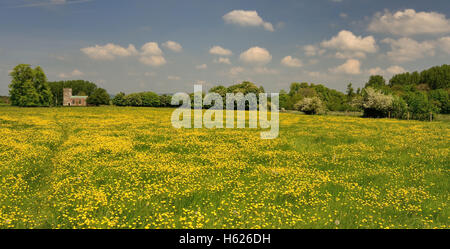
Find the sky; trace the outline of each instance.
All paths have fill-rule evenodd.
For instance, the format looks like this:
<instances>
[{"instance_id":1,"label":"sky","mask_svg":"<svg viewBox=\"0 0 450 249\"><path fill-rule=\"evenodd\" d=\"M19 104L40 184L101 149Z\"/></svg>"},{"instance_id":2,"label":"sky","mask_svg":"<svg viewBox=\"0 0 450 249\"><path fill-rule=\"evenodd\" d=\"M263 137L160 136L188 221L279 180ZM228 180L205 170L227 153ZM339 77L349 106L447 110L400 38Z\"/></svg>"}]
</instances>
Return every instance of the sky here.
<instances>
[{"instance_id":1,"label":"sky","mask_svg":"<svg viewBox=\"0 0 450 249\"><path fill-rule=\"evenodd\" d=\"M263 86L267 92L278 92L282 89L288 90L291 82L306 82L320 84L343 92L350 81L354 87L362 87L372 74L382 74L387 80L394 74L409 71L423 70L432 66L450 63L450 5L447 0L377 0L281 0L277 1L257 0L221 0L167 0L161 1L139 0L0 0L0 95L8 95L8 86L11 80L8 74L15 65L23 63L43 67L49 81L80 79L92 81L112 94L150 91L160 93L193 92L194 84L202 84L205 91L216 85L228 86L247 80Z\"/></svg>"}]
</instances>

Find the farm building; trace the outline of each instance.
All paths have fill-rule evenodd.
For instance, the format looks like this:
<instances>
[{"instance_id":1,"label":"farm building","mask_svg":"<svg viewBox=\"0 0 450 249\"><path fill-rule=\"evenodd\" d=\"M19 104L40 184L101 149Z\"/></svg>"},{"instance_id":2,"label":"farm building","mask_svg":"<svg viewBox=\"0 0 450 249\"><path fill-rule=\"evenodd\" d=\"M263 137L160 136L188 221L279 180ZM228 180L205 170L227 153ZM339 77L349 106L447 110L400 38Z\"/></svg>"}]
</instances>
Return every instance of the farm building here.
<instances>
[{"instance_id":1,"label":"farm building","mask_svg":"<svg viewBox=\"0 0 450 249\"><path fill-rule=\"evenodd\" d=\"M72 96L72 89L70 88L64 88L63 91L63 106L87 106L87 96Z\"/></svg>"}]
</instances>

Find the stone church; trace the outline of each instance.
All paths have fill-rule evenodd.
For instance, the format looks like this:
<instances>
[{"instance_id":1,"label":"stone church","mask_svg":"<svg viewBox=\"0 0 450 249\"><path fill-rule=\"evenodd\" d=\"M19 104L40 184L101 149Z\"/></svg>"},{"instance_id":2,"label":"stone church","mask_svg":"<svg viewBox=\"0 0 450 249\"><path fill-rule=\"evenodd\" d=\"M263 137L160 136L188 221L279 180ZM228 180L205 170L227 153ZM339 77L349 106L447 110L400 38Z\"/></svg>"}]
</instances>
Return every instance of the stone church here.
<instances>
[{"instance_id":1,"label":"stone church","mask_svg":"<svg viewBox=\"0 0 450 249\"><path fill-rule=\"evenodd\" d=\"M64 88L63 91L63 106L87 106L87 100L88 96L72 96L72 89L70 88Z\"/></svg>"}]
</instances>

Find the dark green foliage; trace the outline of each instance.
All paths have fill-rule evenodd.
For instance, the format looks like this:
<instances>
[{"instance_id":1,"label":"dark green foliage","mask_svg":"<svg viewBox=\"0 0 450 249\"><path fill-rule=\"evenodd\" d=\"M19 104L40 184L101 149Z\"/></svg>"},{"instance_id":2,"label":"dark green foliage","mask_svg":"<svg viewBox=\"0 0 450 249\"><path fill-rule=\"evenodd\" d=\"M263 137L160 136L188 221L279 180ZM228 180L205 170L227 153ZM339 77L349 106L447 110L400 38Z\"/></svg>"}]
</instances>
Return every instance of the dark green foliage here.
<instances>
[{"instance_id":1,"label":"dark green foliage","mask_svg":"<svg viewBox=\"0 0 450 249\"><path fill-rule=\"evenodd\" d=\"M286 108L291 110L295 109L294 105L305 98L319 97L327 109L331 111L343 111L348 109L347 100L346 95L338 91L331 89L319 84L309 84L304 82L302 83L293 83L291 84L286 106Z\"/></svg>"},{"instance_id":2,"label":"dark green foliage","mask_svg":"<svg viewBox=\"0 0 450 249\"><path fill-rule=\"evenodd\" d=\"M386 86L386 82L382 75L373 75L371 77L370 75L369 81L365 84L365 88L370 87L376 89L382 89Z\"/></svg>"},{"instance_id":3,"label":"dark green foliage","mask_svg":"<svg viewBox=\"0 0 450 249\"><path fill-rule=\"evenodd\" d=\"M110 96L105 89L101 88L96 88L93 93L87 98L87 102L89 105L93 105L97 106L102 105L109 105L110 97Z\"/></svg>"},{"instance_id":4,"label":"dark green foliage","mask_svg":"<svg viewBox=\"0 0 450 249\"><path fill-rule=\"evenodd\" d=\"M426 93L424 92L409 92L405 97L406 102L408 105L409 109L412 114L412 118L422 120L427 120L429 117L430 113L437 113L438 109L429 99Z\"/></svg>"},{"instance_id":5,"label":"dark green foliage","mask_svg":"<svg viewBox=\"0 0 450 249\"><path fill-rule=\"evenodd\" d=\"M80 80L72 80L68 81L65 81L49 82L49 85L51 89L51 91L55 99L56 106L57 105L62 105L63 97L63 88L70 88L72 89L72 93L75 97L76 95L81 96L88 96L92 95L97 88L96 84L88 81Z\"/></svg>"},{"instance_id":6,"label":"dark green foliage","mask_svg":"<svg viewBox=\"0 0 450 249\"><path fill-rule=\"evenodd\" d=\"M443 65L441 66L436 66L431 68L427 70L422 71L420 74L421 82L419 83L425 83L429 85L433 90L436 89L446 89L450 88L450 65Z\"/></svg>"},{"instance_id":7,"label":"dark green foliage","mask_svg":"<svg viewBox=\"0 0 450 249\"><path fill-rule=\"evenodd\" d=\"M409 111L408 106L406 102L403 98L396 96L394 96L393 99L392 104L390 117L393 118L403 119L407 119L408 117L408 113Z\"/></svg>"},{"instance_id":8,"label":"dark green foliage","mask_svg":"<svg viewBox=\"0 0 450 249\"><path fill-rule=\"evenodd\" d=\"M159 96L160 104L161 107L170 107L171 105L171 99L172 99L171 95L165 94Z\"/></svg>"},{"instance_id":9,"label":"dark green foliage","mask_svg":"<svg viewBox=\"0 0 450 249\"><path fill-rule=\"evenodd\" d=\"M119 93L115 96L114 97L112 100L113 105L120 106L124 106L126 105L125 98L125 93L121 92Z\"/></svg>"},{"instance_id":10,"label":"dark green foliage","mask_svg":"<svg viewBox=\"0 0 450 249\"><path fill-rule=\"evenodd\" d=\"M433 90L429 92L429 97L432 102L432 104L436 106L439 109L440 113L447 114L449 114L450 112L450 101L449 94L448 90L440 89L436 89L438 90Z\"/></svg>"},{"instance_id":11,"label":"dark green foliage","mask_svg":"<svg viewBox=\"0 0 450 249\"><path fill-rule=\"evenodd\" d=\"M10 89L10 96L11 104L17 106L27 107L44 106L51 106L53 97L48 84L47 79L43 70L39 67L32 69L29 65L25 64L21 64L16 66L10 74L12 78L11 84L9 85Z\"/></svg>"},{"instance_id":12,"label":"dark green foliage","mask_svg":"<svg viewBox=\"0 0 450 249\"><path fill-rule=\"evenodd\" d=\"M156 93L152 92L144 92L142 93L141 94L142 102L142 106L149 107L159 107L160 105L160 101L159 97Z\"/></svg>"}]
</instances>

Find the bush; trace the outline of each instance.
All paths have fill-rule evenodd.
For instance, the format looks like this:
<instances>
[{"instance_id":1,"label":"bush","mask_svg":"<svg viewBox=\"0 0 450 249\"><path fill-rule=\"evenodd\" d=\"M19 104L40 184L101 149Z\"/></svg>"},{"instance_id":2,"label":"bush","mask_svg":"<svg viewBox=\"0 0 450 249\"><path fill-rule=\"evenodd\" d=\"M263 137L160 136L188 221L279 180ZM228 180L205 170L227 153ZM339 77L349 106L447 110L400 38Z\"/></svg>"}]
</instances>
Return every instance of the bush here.
<instances>
[{"instance_id":1,"label":"bush","mask_svg":"<svg viewBox=\"0 0 450 249\"><path fill-rule=\"evenodd\" d=\"M370 87L364 90L362 101L362 108L364 112L364 117L375 117L380 118L388 116L389 111L391 111L394 98L390 95L386 95L377 90Z\"/></svg>"},{"instance_id":2,"label":"bush","mask_svg":"<svg viewBox=\"0 0 450 249\"><path fill-rule=\"evenodd\" d=\"M141 94L142 104L142 106L149 107L159 107L160 105L160 101L159 97L156 93L152 92L144 92L139 94Z\"/></svg>"},{"instance_id":3,"label":"bush","mask_svg":"<svg viewBox=\"0 0 450 249\"><path fill-rule=\"evenodd\" d=\"M401 97L395 96L394 96L391 109L391 117L401 119L406 119L408 115L408 106L405 100L404 101Z\"/></svg>"},{"instance_id":4,"label":"bush","mask_svg":"<svg viewBox=\"0 0 450 249\"><path fill-rule=\"evenodd\" d=\"M160 105L162 107L170 107L171 105L171 101L172 97L170 95L164 94L160 96L159 95Z\"/></svg>"},{"instance_id":5,"label":"bush","mask_svg":"<svg viewBox=\"0 0 450 249\"><path fill-rule=\"evenodd\" d=\"M98 88L94 90L94 91L87 99L87 103L90 105L97 105L95 106L104 105L109 105L110 99L110 97L106 90L102 88Z\"/></svg>"},{"instance_id":6,"label":"bush","mask_svg":"<svg viewBox=\"0 0 450 249\"><path fill-rule=\"evenodd\" d=\"M125 97L125 93L121 92L117 94L112 100L113 105L120 106L125 106L126 104Z\"/></svg>"},{"instance_id":7,"label":"bush","mask_svg":"<svg viewBox=\"0 0 450 249\"><path fill-rule=\"evenodd\" d=\"M301 111L309 115L317 114L321 114L325 113L325 109L323 104L319 97L308 97L301 100L295 104L294 108L297 110Z\"/></svg>"},{"instance_id":8,"label":"bush","mask_svg":"<svg viewBox=\"0 0 450 249\"><path fill-rule=\"evenodd\" d=\"M405 96L410 111L412 112L413 116L412 118L421 120L425 120L429 119L430 112L431 113L437 113L439 109L430 102L426 93L422 92L412 92Z\"/></svg>"},{"instance_id":9,"label":"bush","mask_svg":"<svg viewBox=\"0 0 450 249\"><path fill-rule=\"evenodd\" d=\"M125 96L125 105L130 106L142 106L142 98L141 94L137 93L133 93Z\"/></svg>"}]
</instances>

